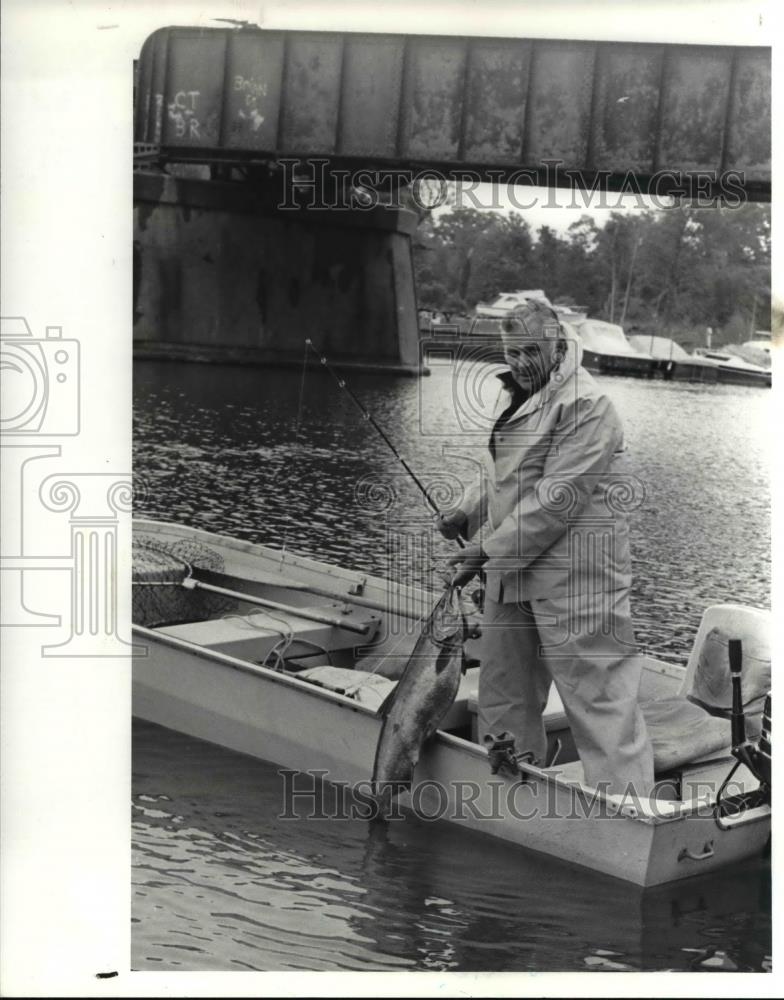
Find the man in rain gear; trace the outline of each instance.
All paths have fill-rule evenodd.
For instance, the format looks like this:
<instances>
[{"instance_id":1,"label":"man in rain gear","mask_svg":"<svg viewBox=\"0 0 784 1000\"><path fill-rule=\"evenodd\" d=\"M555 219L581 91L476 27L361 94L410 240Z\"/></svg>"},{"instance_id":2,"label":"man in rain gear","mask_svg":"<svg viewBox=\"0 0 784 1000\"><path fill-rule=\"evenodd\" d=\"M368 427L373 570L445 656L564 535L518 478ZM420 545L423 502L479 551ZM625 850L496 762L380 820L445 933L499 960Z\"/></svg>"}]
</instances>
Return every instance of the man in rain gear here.
<instances>
[{"instance_id":1,"label":"man in rain gear","mask_svg":"<svg viewBox=\"0 0 784 1000\"><path fill-rule=\"evenodd\" d=\"M654 781L652 751L637 700L642 666L634 641L629 602L631 577L628 529L625 513L633 489L618 465L623 446L622 425L610 399L580 363L582 350L576 337L567 337L554 312L544 302L529 300L503 321L502 346L510 370L500 375L502 386L486 456L484 482L464 498L460 509L438 519L437 525L444 537L475 539L450 560L457 565L454 582L463 586L482 568L486 578L484 614L480 643L479 736L513 734L518 752L530 751L541 764L546 758L546 736L542 717L552 680L559 692L584 769L586 782L618 794L650 795Z\"/></svg>"}]
</instances>

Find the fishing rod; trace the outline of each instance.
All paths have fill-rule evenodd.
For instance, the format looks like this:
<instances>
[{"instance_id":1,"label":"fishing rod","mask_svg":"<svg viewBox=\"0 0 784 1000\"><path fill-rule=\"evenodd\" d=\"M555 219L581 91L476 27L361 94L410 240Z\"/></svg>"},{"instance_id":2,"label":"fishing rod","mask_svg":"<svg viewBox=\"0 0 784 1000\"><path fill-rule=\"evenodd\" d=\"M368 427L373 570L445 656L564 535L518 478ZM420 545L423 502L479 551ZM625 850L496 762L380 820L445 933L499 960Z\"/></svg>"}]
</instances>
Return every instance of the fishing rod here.
<instances>
[{"instance_id":1,"label":"fishing rod","mask_svg":"<svg viewBox=\"0 0 784 1000\"><path fill-rule=\"evenodd\" d=\"M332 376L340 388L345 390L357 408L378 433L414 482L435 514L441 517L441 512L434 502L423 484L396 448L393 443L371 414L363 405L348 385L345 379L334 370L325 357L315 347L311 339L306 339L305 344L312 349L322 364ZM456 540L460 548L464 548L464 541L457 535Z\"/></svg>"}]
</instances>

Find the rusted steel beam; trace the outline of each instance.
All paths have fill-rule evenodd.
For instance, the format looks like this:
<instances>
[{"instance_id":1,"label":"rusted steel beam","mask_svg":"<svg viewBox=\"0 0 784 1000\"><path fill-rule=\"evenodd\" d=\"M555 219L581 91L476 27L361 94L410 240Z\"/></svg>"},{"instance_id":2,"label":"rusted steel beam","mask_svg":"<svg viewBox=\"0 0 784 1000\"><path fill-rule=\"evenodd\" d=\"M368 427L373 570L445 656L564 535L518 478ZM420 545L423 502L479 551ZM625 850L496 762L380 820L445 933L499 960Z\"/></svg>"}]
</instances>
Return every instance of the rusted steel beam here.
<instances>
[{"instance_id":1,"label":"rusted steel beam","mask_svg":"<svg viewBox=\"0 0 784 1000\"><path fill-rule=\"evenodd\" d=\"M534 178L553 183L553 169L580 171L587 180L606 173L605 187L620 187L629 176L645 191L658 171L674 171L684 175L728 171L743 174L735 184L753 198L769 198L771 177L771 49L544 39L504 39L173 27L158 30L144 43L139 64L134 140L158 144L168 159L235 162L296 157L326 157L335 162L439 170L452 177L468 167L487 179L509 180L523 168Z\"/></svg>"}]
</instances>

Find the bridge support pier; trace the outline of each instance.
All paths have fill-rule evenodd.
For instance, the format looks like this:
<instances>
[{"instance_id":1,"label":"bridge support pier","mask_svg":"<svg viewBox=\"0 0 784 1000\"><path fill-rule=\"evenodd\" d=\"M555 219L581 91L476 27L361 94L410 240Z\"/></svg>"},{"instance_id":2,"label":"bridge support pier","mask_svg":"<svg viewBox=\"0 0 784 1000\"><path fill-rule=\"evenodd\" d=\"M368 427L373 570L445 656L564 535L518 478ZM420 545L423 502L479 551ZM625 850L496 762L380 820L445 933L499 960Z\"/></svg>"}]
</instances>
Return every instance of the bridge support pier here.
<instances>
[{"instance_id":1,"label":"bridge support pier","mask_svg":"<svg viewBox=\"0 0 784 1000\"><path fill-rule=\"evenodd\" d=\"M377 206L370 210L280 209L248 185L139 173L134 176L134 355L179 360L301 365L306 337L339 365L417 375L419 371L418 331L411 248L417 217L410 211Z\"/></svg>"}]
</instances>

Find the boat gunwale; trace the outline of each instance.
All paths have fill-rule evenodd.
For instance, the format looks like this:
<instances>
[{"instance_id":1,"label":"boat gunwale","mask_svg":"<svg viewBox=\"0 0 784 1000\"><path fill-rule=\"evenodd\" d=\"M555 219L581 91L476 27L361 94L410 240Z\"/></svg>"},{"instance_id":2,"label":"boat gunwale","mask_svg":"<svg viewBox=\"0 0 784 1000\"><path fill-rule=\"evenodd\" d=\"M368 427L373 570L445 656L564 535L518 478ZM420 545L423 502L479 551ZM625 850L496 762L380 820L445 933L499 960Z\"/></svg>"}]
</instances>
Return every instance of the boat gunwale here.
<instances>
[{"instance_id":1,"label":"boat gunwale","mask_svg":"<svg viewBox=\"0 0 784 1000\"><path fill-rule=\"evenodd\" d=\"M377 719L379 714L373 709L341 694L267 667L156 630L133 624L132 631L139 639L176 648L225 667L249 674L270 682L290 687L313 698L330 701L340 706ZM625 805L622 798L521 761L518 765L522 780L528 777L573 793L575 788L597 801L606 803L608 807L615 808L619 817L654 826L686 819L705 810L707 803L705 799L691 799L684 802L657 801L654 812L640 800L638 806ZM486 748L439 729L432 738L437 742L458 752L478 758L487 758ZM738 817L728 818L723 822L729 827L737 827L770 814L770 807L760 807L760 815L756 817L757 810L750 810Z\"/></svg>"},{"instance_id":2,"label":"boat gunwale","mask_svg":"<svg viewBox=\"0 0 784 1000\"><path fill-rule=\"evenodd\" d=\"M242 540L186 525L154 519L133 517L133 530L158 535L170 533L181 538L190 538L215 547L222 547L235 552L262 558L276 565L281 573L287 566L329 577L346 584L375 587L390 599L386 603L352 593L344 594L336 587L334 598L402 617L417 619L427 616L440 596L439 592L422 587L392 582L387 578L345 569L334 564L289 552L260 543ZM421 612L389 606L393 597L421 605ZM279 584L285 588L288 582L283 578ZM226 574L239 578L236 573ZM300 583L292 579L291 584Z\"/></svg>"},{"instance_id":3,"label":"boat gunwale","mask_svg":"<svg viewBox=\"0 0 784 1000\"><path fill-rule=\"evenodd\" d=\"M422 620L429 614L441 593L425 588L393 583L385 578L372 575L362 575L365 582L389 594L390 584L397 589L390 596L413 596L423 604L423 615L408 613L403 609L355 595L345 595L335 592L334 598L379 610L389 615ZM258 554L280 564L279 554L283 551L255 542L248 542L186 525L143 518L134 518L133 525L143 527L151 526L154 534L156 528L171 529L180 537L194 536L207 544L222 545L229 549L251 555ZM289 562L296 567L333 576L341 576L353 583L358 582L355 572L319 560L297 555L286 555ZM644 669L673 678L683 679L687 669L683 665L641 654ZM280 586L286 588L287 582L281 579ZM237 574L230 573L226 574L241 579Z\"/></svg>"}]
</instances>

